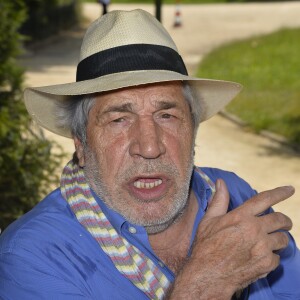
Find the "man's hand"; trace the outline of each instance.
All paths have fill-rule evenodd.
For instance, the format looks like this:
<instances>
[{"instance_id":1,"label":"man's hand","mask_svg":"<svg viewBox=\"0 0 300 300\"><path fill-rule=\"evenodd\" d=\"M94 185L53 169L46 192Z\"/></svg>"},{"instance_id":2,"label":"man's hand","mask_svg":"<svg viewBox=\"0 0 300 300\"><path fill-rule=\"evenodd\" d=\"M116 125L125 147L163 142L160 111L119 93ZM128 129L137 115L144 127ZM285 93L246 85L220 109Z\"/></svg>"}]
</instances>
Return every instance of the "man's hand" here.
<instances>
[{"instance_id":1,"label":"man's hand","mask_svg":"<svg viewBox=\"0 0 300 300\"><path fill-rule=\"evenodd\" d=\"M169 299L230 299L234 293L260 278L264 277L278 266L280 261L277 251L284 248L288 245L288 236L283 231L292 229L292 221L282 213L275 212L267 215L262 214L271 206L292 196L295 188L289 187L281 187L260 193L247 201L239 207L227 213L229 198L227 188L223 180L218 180L216 193L209 206L205 216L199 226L191 257L180 272L175 282Z\"/></svg>"}]
</instances>

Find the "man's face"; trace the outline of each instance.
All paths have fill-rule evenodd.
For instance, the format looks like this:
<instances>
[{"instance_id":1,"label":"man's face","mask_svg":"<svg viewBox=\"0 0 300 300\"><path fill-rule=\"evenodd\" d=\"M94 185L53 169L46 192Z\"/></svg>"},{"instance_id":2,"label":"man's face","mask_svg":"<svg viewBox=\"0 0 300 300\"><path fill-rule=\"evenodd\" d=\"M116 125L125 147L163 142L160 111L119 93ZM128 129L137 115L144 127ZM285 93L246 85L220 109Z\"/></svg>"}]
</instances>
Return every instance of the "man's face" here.
<instances>
[{"instance_id":1,"label":"man's face","mask_svg":"<svg viewBox=\"0 0 300 300\"><path fill-rule=\"evenodd\" d=\"M181 83L165 83L148 85L120 90L100 95L89 113L87 128L87 146L84 150L84 158L80 160L81 165L85 165L85 173L92 188L102 199L109 206L133 223L145 226L149 233L154 233L165 229L178 217L185 207L189 196L189 186L193 163L193 124L189 107L183 96Z\"/></svg>"}]
</instances>

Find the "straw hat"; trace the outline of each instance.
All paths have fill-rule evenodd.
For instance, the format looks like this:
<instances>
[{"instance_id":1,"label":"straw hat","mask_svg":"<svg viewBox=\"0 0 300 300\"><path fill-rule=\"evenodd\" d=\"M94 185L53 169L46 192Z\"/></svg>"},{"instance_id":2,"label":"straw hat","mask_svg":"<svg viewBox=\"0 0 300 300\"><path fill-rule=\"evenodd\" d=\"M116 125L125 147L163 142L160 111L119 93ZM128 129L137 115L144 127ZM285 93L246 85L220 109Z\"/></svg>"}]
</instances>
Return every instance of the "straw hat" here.
<instances>
[{"instance_id":1,"label":"straw hat","mask_svg":"<svg viewBox=\"0 0 300 300\"><path fill-rule=\"evenodd\" d=\"M71 137L70 128L58 127L55 112L55 108L59 102L76 95L80 95L114 90L126 87L136 86L144 84L173 81L187 81L202 103L202 107L205 107L205 113L202 117L201 122L216 114L241 90L241 85L233 82L197 78L189 77L181 57L171 37L161 24L151 14L139 9L131 11L113 11L94 21L88 29L83 39L80 56L80 61L77 68L76 82L35 88L27 88L24 93L25 105L32 118L41 126L59 135Z\"/></svg>"}]
</instances>

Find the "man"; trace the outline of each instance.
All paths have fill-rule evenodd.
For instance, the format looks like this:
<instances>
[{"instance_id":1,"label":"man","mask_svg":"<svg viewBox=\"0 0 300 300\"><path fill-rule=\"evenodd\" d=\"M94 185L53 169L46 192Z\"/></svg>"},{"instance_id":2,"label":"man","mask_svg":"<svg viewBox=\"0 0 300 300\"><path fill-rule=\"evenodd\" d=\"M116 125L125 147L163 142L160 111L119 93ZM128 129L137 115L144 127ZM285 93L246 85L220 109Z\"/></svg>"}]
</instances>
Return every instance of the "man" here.
<instances>
[{"instance_id":1,"label":"man","mask_svg":"<svg viewBox=\"0 0 300 300\"><path fill-rule=\"evenodd\" d=\"M106 14L107 12L107 8L110 3L110 0L98 0L98 2L102 7L102 15Z\"/></svg>"},{"instance_id":2,"label":"man","mask_svg":"<svg viewBox=\"0 0 300 300\"><path fill-rule=\"evenodd\" d=\"M244 181L232 173L210 168L196 168L193 163L193 151L198 125L221 110L240 91L240 85L231 82L194 78L188 76L183 62L172 39L158 21L141 9L129 12L113 11L95 21L88 30L83 41L76 83L26 89L25 102L28 110L37 123L51 131L74 139L76 154L63 170L60 188L52 192L32 210L9 227L1 236L0 257L0 299L7 299L265 299L300 299L300 253L288 231L293 225L287 216L271 211L271 206L290 197L294 192L293 187L281 187L258 194Z\"/></svg>"}]
</instances>

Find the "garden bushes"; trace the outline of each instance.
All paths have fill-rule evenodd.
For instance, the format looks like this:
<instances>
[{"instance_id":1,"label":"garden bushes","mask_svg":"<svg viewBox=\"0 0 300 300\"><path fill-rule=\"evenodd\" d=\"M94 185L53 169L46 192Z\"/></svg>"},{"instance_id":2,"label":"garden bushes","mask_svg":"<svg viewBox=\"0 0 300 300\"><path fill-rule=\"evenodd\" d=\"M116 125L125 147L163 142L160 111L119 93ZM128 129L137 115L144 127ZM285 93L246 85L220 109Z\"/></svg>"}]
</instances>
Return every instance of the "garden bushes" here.
<instances>
[{"instance_id":1,"label":"garden bushes","mask_svg":"<svg viewBox=\"0 0 300 300\"><path fill-rule=\"evenodd\" d=\"M21 27L20 32L30 38L30 40L38 40L46 38L58 32L59 30L68 28L73 25L77 23L80 17L79 5L79 1L77 0L23 0L25 4L28 17Z\"/></svg>"},{"instance_id":2,"label":"garden bushes","mask_svg":"<svg viewBox=\"0 0 300 300\"><path fill-rule=\"evenodd\" d=\"M52 144L43 138L42 132L38 129L32 130L29 116L26 111L22 99L22 90L23 74L24 70L18 65L17 58L20 53L22 37L18 32L26 17L26 7L22 0L6 1L0 0L0 114L0 227L2 230L11 222L30 209L39 201L49 185L56 183L57 179L55 171L59 164L61 155L51 153Z\"/></svg>"}]
</instances>

